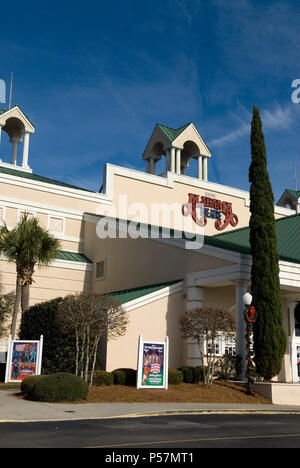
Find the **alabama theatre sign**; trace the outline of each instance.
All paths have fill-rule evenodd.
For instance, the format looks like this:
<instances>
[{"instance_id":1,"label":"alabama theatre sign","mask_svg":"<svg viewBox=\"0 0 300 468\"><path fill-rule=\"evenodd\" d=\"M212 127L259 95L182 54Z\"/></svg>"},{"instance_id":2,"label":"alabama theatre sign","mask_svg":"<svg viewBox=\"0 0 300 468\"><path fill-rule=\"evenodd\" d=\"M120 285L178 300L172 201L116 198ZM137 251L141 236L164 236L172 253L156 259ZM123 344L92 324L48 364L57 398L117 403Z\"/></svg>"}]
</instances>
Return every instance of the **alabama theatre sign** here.
<instances>
[{"instance_id":1,"label":"alabama theatre sign","mask_svg":"<svg viewBox=\"0 0 300 468\"><path fill-rule=\"evenodd\" d=\"M220 200L206 196L202 196L193 194L189 194L188 202L183 204L182 209L182 214L185 216L191 216L195 223L202 227L207 225L208 219L215 220L215 228L220 231L224 230L229 224L234 227L237 226L239 221L237 215L233 213L232 203Z\"/></svg>"}]
</instances>

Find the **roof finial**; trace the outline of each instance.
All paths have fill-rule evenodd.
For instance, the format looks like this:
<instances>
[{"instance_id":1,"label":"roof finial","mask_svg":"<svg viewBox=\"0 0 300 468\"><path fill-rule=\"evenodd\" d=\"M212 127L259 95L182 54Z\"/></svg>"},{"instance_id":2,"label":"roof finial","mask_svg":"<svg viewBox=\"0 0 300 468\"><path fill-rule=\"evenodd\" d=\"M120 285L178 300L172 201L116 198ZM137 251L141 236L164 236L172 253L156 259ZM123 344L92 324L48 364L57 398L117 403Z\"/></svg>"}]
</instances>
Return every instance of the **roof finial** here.
<instances>
[{"instance_id":1,"label":"roof finial","mask_svg":"<svg viewBox=\"0 0 300 468\"><path fill-rule=\"evenodd\" d=\"M13 81L13 72L11 72L10 88L9 103L8 109L10 110L11 108L12 97Z\"/></svg>"}]
</instances>

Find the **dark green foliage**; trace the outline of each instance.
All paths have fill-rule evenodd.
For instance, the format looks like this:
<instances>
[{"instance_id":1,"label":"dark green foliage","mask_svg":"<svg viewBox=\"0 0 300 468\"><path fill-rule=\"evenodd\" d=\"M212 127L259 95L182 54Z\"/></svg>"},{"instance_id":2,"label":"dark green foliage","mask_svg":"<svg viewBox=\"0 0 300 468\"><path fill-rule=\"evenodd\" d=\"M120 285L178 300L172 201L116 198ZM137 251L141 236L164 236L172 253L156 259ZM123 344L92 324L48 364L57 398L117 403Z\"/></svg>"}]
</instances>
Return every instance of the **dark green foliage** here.
<instances>
[{"instance_id":1,"label":"dark green foliage","mask_svg":"<svg viewBox=\"0 0 300 468\"><path fill-rule=\"evenodd\" d=\"M279 373L286 346L286 337L282 325L281 298L279 276L279 260L277 246L277 238L274 214L274 197L267 169L267 158L262 125L258 109L254 106L251 130L251 147L252 161L249 171L249 180L251 184L250 195L250 209L251 213L250 224L250 236L251 252L253 261L251 273L253 303L258 313L258 318L254 328L255 352L255 360L257 367L257 373L266 379L270 379Z\"/></svg>"},{"instance_id":2,"label":"dark green foliage","mask_svg":"<svg viewBox=\"0 0 300 468\"><path fill-rule=\"evenodd\" d=\"M58 305L62 299L58 298L53 300L30 307L23 315L20 330L20 339L37 340L43 334L44 340L42 362L42 373L49 374L59 372L75 372L75 338L73 332L62 331L57 320L58 314Z\"/></svg>"},{"instance_id":3,"label":"dark green foliage","mask_svg":"<svg viewBox=\"0 0 300 468\"><path fill-rule=\"evenodd\" d=\"M183 374L180 370L174 369L169 369L168 372L168 384L171 385L178 385L182 383L183 381Z\"/></svg>"},{"instance_id":4,"label":"dark green foliage","mask_svg":"<svg viewBox=\"0 0 300 468\"><path fill-rule=\"evenodd\" d=\"M93 385L97 386L104 385L108 386L113 385L114 381L114 376L111 372L101 371L103 370L98 370L94 372L93 383Z\"/></svg>"},{"instance_id":5,"label":"dark green foliage","mask_svg":"<svg viewBox=\"0 0 300 468\"><path fill-rule=\"evenodd\" d=\"M31 390L29 397L32 401L55 402L72 402L82 400L86 400L89 390L88 384L81 378L72 374L66 373L57 373L55 374L49 375L37 381Z\"/></svg>"},{"instance_id":6,"label":"dark green foliage","mask_svg":"<svg viewBox=\"0 0 300 468\"><path fill-rule=\"evenodd\" d=\"M204 380L204 370L203 366L198 366L194 367L188 366L184 366L186 367L179 368L183 375L183 382L186 383L196 383L203 382Z\"/></svg>"},{"instance_id":7,"label":"dark green foliage","mask_svg":"<svg viewBox=\"0 0 300 468\"><path fill-rule=\"evenodd\" d=\"M5 363L0 363L0 382L4 382L5 381L6 365Z\"/></svg>"},{"instance_id":8,"label":"dark green foliage","mask_svg":"<svg viewBox=\"0 0 300 468\"><path fill-rule=\"evenodd\" d=\"M39 375L35 376L29 377L23 380L21 384L21 391L29 395L32 393L34 387L37 382L45 377L45 375Z\"/></svg>"},{"instance_id":9,"label":"dark green foliage","mask_svg":"<svg viewBox=\"0 0 300 468\"><path fill-rule=\"evenodd\" d=\"M112 373L114 377L114 384L117 385L121 385L134 386L136 385L137 375L137 371L133 369L126 368L123 368L112 371Z\"/></svg>"}]
</instances>

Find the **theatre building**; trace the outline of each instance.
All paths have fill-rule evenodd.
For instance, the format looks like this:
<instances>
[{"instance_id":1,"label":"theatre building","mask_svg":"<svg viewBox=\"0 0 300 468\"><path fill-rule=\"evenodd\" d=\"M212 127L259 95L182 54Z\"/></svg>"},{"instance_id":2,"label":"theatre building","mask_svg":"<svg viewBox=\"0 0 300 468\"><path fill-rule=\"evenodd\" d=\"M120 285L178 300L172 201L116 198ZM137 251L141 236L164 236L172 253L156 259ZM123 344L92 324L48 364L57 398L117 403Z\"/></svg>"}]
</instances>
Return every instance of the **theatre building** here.
<instances>
[{"instance_id":1,"label":"theatre building","mask_svg":"<svg viewBox=\"0 0 300 468\"><path fill-rule=\"evenodd\" d=\"M25 211L38 219L42 226L60 240L60 249L55 260L50 267L37 267L30 295L31 304L82 291L96 293L114 293L128 313L129 322L126 334L118 339L107 342L105 364L107 370L123 367L136 367L138 335L142 334L145 340L161 341L168 335L170 341L169 366L174 369L183 365L200 365L197 346L182 340L178 320L185 309L200 307L219 307L228 309L236 315L237 333L236 352L243 354L244 341L243 296L250 288L251 260L249 238L249 192L209 181L209 166L212 155L192 122L178 129L156 125L143 155L136 155L145 161L145 172L108 164L104 166L102 190L98 193L36 174L30 166L29 147L35 132L34 126L19 107L0 111L0 137L11 142L11 154L3 154L0 148L0 219L12 229ZM280 373L276 380L285 383L300 382L300 368L298 364L300 353L300 192L286 189L274 209L278 239L283 321L288 342ZM16 279L15 264L0 258L0 294L14 294ZM234 342L224 341L221 336L216 351L221 355L234 350ZM196 170L193 176L185 174L190 164ZM0 347L2 353L6 351L6 340L1 340ZM300 389L295 385L288 388Z\"/></svg>"}]
</instances>

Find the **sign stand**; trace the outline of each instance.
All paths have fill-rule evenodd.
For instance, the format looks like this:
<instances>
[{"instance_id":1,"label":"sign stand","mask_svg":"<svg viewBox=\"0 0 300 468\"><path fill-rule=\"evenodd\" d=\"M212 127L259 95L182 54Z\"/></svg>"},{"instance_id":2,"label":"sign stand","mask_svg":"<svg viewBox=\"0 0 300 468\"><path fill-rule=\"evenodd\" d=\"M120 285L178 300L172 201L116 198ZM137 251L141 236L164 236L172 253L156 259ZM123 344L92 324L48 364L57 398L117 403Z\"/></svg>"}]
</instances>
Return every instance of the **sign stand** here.
<instances>
[{"instance_id":1,"label":"sign stand","mask_svg":"<svg viewBox=\"0 0 300 468\"><path fill-rule=\"evenodd\" d=\"M160 388L168 389L168 372L169 350L169 339L167 336L164 342L149 341L145 342L143 340L142 335L139 335L138 348L137 378L137 389L146 388Z\"/></svg>"},{"instance_id":2,"label":"sign stand","mask_svg":"<svg viewBox=\"0 0 300 468\"><path fill-rule=\"evenodd\" d=\"M5 379L5 383L16 382L20 382L27 377L41 374L43 343L43 335L40 336L40 340L12 340L12 336L10 334L9 336L7 358Z\"/></svg>"}]
</instances>

